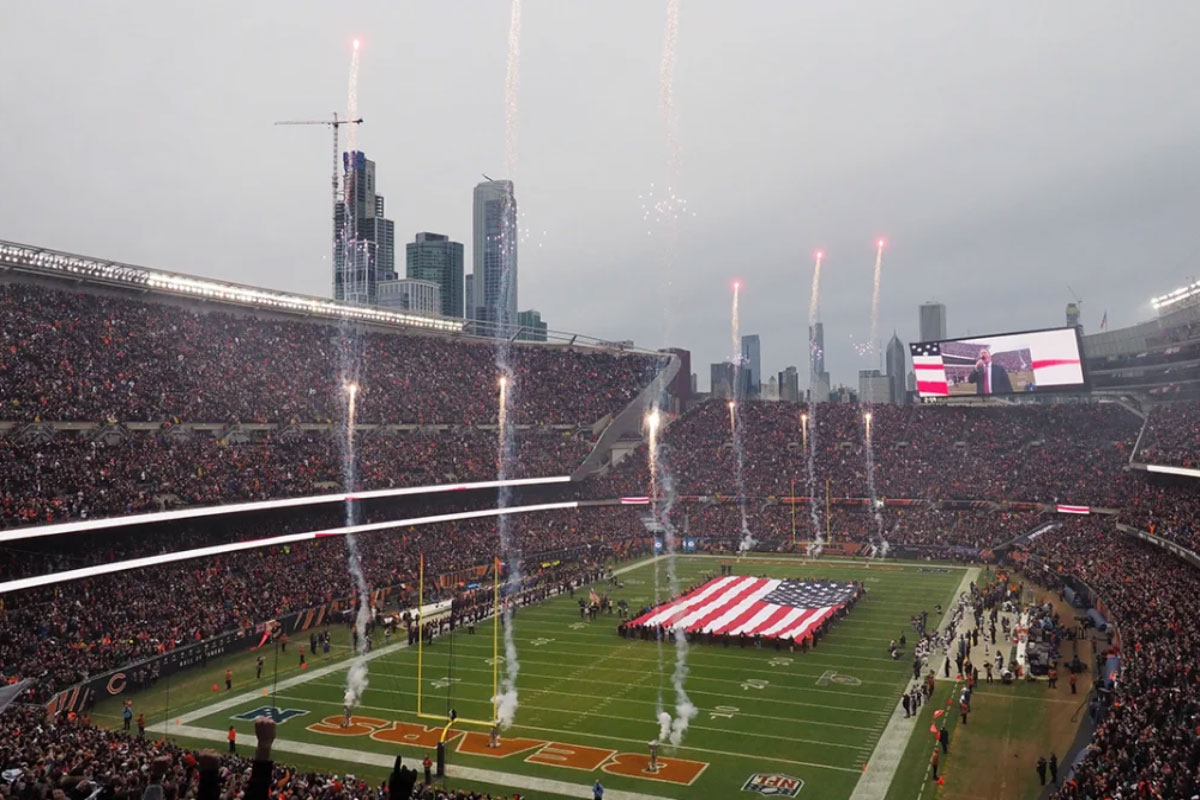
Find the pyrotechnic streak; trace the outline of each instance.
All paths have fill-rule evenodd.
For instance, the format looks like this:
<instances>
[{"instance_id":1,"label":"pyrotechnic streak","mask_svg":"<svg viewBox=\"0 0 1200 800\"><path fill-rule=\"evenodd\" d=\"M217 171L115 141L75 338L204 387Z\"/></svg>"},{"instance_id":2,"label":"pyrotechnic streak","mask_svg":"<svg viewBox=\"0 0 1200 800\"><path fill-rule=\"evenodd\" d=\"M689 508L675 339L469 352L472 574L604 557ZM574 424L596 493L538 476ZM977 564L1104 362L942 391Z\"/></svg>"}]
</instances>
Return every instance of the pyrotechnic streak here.
<instances>
[{"instance_id":1,"label":"pyrotechnic streak","mask_svg":"<svg viewBox=\"0 0 1200 800\"><path fill-rule=\"evenodd\" d=\"M505 149L507 176L510 180L515 180L518 154L517 145L518 99L521 40L521 11L520 0L511 0L505 87Z\"/></svg>"},{"instance_id":2,"label":"pyrotechnic streak","mask_svg":"<svg viewBox=\"0 0 1200 800\"><path fill-rule=\"evenodd\" d=\"M517 320L509 319L509 299L516 290L513 273L518 239L520 235L515 208L515 184L518 166L517 140L521 26L520 0L511 0L505 79L505 162L507 178L514 189L505 199L506 206L502 211L500 288L494 306L495 320L514 325ZM512 533L507 517L500 517L497 525L501 548L507 569L502 617L505 653L504 673L498 695L494 700L498 722L504 730L513 724L519 703L518 683L519 665L512 603L516 602L521 584L522 553L518 540ZM497 340L496 363L499 376L498 455L498 479L506 479L516 457L515 429L511 418L514 400L513 370L507 331L501 330ZM507 507L511 501L511 493L501 489L498 499L500 507Z\"/></svg>"},{"instance_id":3,"label":"pyrotechnic streak","mask_svg":"<svg viewBox=\"0 0 1200 800\"><path fill-rule=\"evenodd\" d=\"M677 50L679 0L667 0L667 10L659 77L659 103L668 152L668 171L669 181L668 188L673 191L677 181L681 158L678 130L678 120L674 100L674 78Z\"/></svg>"},{"instance_id":4,"label":"pyrotechnic streak","mask_svg":"<svg viewBox=\"0 0 1200 800\"><path fill-rule=\"evenodd\" d=\"M819 307L819 293L821 270L825 254L821 251L817 251L814 258L813 278L810 298L809 321L810 377L810 392L808 418L805 427L808 432L807 476L810 516L813 527L813 536L807 549L810 556L820 556L824 542L818 506L814 499L816 495L816 482L815 463L817 447L817 429L818 405L815 391L817 383L818 349L815 337L815 329Z\"/></svg>"},{"instance_id":5,"label":"pyrotechnic streak","mask_svg":"<svg viewBox=\"0 0 1200 800\"><path fill-rule=\"evenodd\" d=\"M877 244L877 250L874 268L873 288L871 310L869 347L874 351L879 351L878 330L878 319L881 284L881 278L882 256L885 243L883 239L878 239Z\"/></svg>"}]
</instances>

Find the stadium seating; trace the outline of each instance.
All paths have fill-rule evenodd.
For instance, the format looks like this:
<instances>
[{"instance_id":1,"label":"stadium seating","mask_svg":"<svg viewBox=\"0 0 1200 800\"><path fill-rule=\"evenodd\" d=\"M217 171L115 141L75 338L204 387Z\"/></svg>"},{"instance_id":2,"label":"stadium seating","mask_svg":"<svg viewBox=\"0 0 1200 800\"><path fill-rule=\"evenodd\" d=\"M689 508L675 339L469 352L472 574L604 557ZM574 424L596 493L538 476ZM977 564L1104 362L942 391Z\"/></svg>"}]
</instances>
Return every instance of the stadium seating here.
<instances>
[{"instance_id":1,"label":"stadium seating","mask_svg":"<svg viewBox=\"0 0 1200 800\"><path fill-rule=\"evenodd\" d=\"M1136 459L1141 462L1195 468L1200 467L1200 403L1191 402L1155 406L1150 410Z\"/></svg>"},{"instance_id":2,"label":"stadium seating","mask_svg":"<svg viewBox=\"0 0 1200 800\"><path fill-rule=\"evenodd\" d=\"M1195 599L1200 593L1200 571L1160 549L1111 530L1109 526L1089 520L1071 522L1055 534L1037 539L1030 552L1051 569L1041 574L1056 575L1059 570L1084 580L1103 600L1120 633L1121 674L1109 688L1104 702L1094 701L1089 709L1097 728L1085 760L1056 793L1057 798L1148 797L1190 798L1200 791L1200 778L1192 767L1200 757L1200 740L1195 736L1196 709L1200 707L1200 667L1193 656L1200 644L1200 628L1195 611Z\"/></svg>"},{"instance_id":3,"label":"stadium seating","mask_svg":"<svg viewBox=\"0 0 1200 800\"><path fill-rule=\"evenodd\" d=\"M10 710L0 717L0 764L17 764L14 774L5 773L5 797L24 798L58 797L81 800L102 789L106 796L129 798L164 796L145 792L160 768L162 788L167 798L199 797L199 783L207 758L215 762L217 783L214 798L255 797L248 793L253 759L236 755L201 754L178 745L99 728L83 717L71 722L47 723L43 712L27 708ZM387 781L376 783L351 775L303 771L272 762L270 788L271 797L301 797L316 800L376 800L387 795ZM409 800L509 800L519 794L494 795L467 790L428 786L418 781Z\"/></svg>"},{"instance_id":4,"label":"stadium seating","mask_svg":"<svg viewBox=\"0 0 1200 800\"><path fill-rule=\"evenodd\" d=\"M320 422L343 419L346 380L358 383L356 418L360 423L489 424L497 421L499 373L491 343L372 330L359 332L321 323L216 311L201 313L178 305L54 289L21 282L0 285L0 419L20 420L165 421L174 418L192 422ZM652 378L661 358L540 346L514 346L510 415L520 424L591 424L624 406ZM342 369L348 355L362 367L355 374Z\"/></svg>"},{"instance_id":5,"label":"stadium seating","mask_svg":"<svg viewBox=\"0 0 1200 800\"><path fill-rule=\"evenodd\" d=\"M319 494L340 489L344 482L342 439L335 430L285 437L270 434L241 445L198 435L186 440L169 439L159 434L137 433L111 445L61 435L46 443L22 443L0 438L0 527L139 513L177 506L210 505ZM355 439L357 487L364 490L490 480L496 478L495 431L465 429L434 432L415 431L396 435L361 435ZM535 430L520 431L515 467L507 473L513 478L569 474L585 458L593 442L573 431Z\"/></svg>"},{"instance_id":6,"label":"stadium seating","mask_svg":"<svg viewBox=\"0 0 1200 800\"><path fill-rule=\"evenodd\" d=\"M0 622L0 675L39 678L35 696L42 699L79 680L211 635L350 596L353 590L347 573L344 539L335 538L230 554L125 573L116 573L8 595ZM423 526L402 532L369 534L358 537L367 581L372 589L408 584L390 600L401 605L414 599L419 555L425 555L427 573L433 575L490 563L497 539L495 518ZM511 531L528 561L527 573L537 577L543 557L561 558L568 564L628 556L647 547L645 528L631 508L552 511L511 517Z\"/></svg>"},{"instance_id":7,"label":"stadium seating","mask_svg":"<svg viewBox=\"0 0 1200 800\"><path fill-rule=\"evenodd\" d=\"M990 408L875 406L872 421L876 495L888 498L977 499L1120 506L1130 480L1122 473L1142 423L1137 416L1117 405L1079 404ZM807 493L808 459L800 416L809 408L791 403L751 402L739 409L744 447L744 493L759 497ZM665 461L678 494L736 494L736 455L731 444L729 410L726 402L714 399L672 423L664 437ZM833 497L862 497L868 494L863 408L851 405L821 405L808 425L817 442L814 484L824 496L827 480ZM645 493L649 484L644 449L633 454L597 486L602 495Z\"/></svg>"}]
</instances>

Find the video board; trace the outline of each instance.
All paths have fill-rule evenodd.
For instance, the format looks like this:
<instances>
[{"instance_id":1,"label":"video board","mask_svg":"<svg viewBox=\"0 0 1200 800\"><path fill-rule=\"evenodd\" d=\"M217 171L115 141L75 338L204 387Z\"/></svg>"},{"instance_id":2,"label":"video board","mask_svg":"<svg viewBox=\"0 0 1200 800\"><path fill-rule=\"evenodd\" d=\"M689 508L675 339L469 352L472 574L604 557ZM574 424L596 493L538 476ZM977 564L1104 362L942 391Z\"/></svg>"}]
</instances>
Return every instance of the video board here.
<instances>
[{"instance_id":1,"label":"video board","mask_svg":"<svg viewBox=\"0 0 1200 800\"><path fill-rule=\"evenodd\" d=\"M1057 391L1087 389L1087 382L1082 362L1078 329L1067 327L924 342L909 344L919 397L926 398L967 396L1007 395L1050 390Z\"/></svg>"}]
</instances>

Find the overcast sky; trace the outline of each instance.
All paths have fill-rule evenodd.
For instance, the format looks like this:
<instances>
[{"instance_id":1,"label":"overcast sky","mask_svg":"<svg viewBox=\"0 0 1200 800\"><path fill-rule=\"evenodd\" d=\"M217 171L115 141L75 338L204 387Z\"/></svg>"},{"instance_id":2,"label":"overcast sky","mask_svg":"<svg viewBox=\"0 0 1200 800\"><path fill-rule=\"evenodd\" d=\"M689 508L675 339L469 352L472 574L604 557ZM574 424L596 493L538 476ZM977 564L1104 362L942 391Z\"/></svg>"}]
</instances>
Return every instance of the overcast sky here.
<instances>
[{"instance_id":1,"label":"overcast sky","mask_svg":"<svg viewBox=\"0 0 1200 800\"><path fill-rule=\"evenodd\" d=\"M648 237L639 195L667 180L667 150L657 97L666 0L523 0L516 193L531 234L520 249L520 306L540 309L552 328L690 349L703 389L710 362L728 358L731 281L743 280L742 332L761 334L764 373L803 363L813 250L828 251L821 296L828 365L835 382L856 383L856 370L874 365L853 348L868 337L874 241L886 235L880 333L916 338L918 303L934 298L947 303L950 335L1062 325L1070 286L1083 297L1083 325L1094 332L1107 309L1110 329L1151 317L1147 300L1195 276L1200 212L1199 2L858 2L681 0L675 85L682 159L678 190L694 213L679 228L675 281L666 286L664 229ZM504 166L504 89L509 3L499 0L335 2L10 2L0 5L0 106L5 137L0 159L0 238L303 293L329 294L329 130L273 127L274 122L345 111L350 41L362 37L359 146L377 162L377 181L401 244L421 229L449 234L471 248L471 190L482 172L500 178Z\"/></svg>"}]
</instances>

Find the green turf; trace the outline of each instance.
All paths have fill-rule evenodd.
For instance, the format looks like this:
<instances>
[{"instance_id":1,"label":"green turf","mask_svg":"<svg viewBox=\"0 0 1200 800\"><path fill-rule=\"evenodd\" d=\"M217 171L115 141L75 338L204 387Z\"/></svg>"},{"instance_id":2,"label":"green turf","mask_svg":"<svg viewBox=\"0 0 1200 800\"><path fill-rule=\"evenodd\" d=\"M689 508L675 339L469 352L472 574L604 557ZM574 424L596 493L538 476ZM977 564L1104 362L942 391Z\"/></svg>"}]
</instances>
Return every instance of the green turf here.
<instances>
[{"instance_id":1,"label":"green turf","mask_svg":"<svg viewBox=\"0 0 1200 800\"><path fill-rule=\"evenodd\" d=\"M956 568L934 573L916 565L808 564L785 558L764 558L737 563L738 574L864 580L869 593L848 616L839 621L811 653L695 644L690 648L686 689L701 712L691 723L682 748L661 754L709 764L691 786L523 761L530 752L499 759L450 752L450 764L587 784L599 776L607 787L677 798L736 796L747 778L755 772L782 773L805 781L801 797L848 798L910 675L910 661L889 659L886 643L908 629L909 616L939 603L948 608L963 573ZM619 638L615 616L581 624L575 599L561 597L519 612L515 628L520 659L520 709L509 735L644 755L657 730L655 711L661 696L669 711L674 701L670 678L675 662L674 646ZM443 715L449 703L464 717L490 718L492 629L484 624L473 637L460 632L452 640L440 639L423 653L423 710ZM338 737L307 730L305 726L342 713L343 670L279 691L276 705L310 712L281 724L278 739L420 758L425 749L363 737ZM404 648L370 662L370 685L356 714L392 721L415 722L417 652ZM213 661L203 675L187 677L188 689L175 688L171 716L213 702L212 682L220 682L226 661ZM635 608L654 600L657 565L642 565L622 576L626 588L610 593ZM270 664L262 681L253 682L252 656L226 660L235 665L235 692L272 687ZM270 695L195 720L190 724L212 730L226 730L233 715L270 703ZM715 558L681 557L679 576L684 588L717 569ZM161 685L152 697L134 699L139 709L160 713ZM118 709L112 704L98 708L98 718L112 725ZM235 722L244 743L252 740L252 722ZM281 678L296 674L295 655L289 652ZM856 685L828 681L829 671L858 680ZM921 776L901 775L896 782L915 786ZM668 599L664 576L659 574L659 599ZM307 768L306 757L279 757Z\"/></svg>"}]
</instances>

